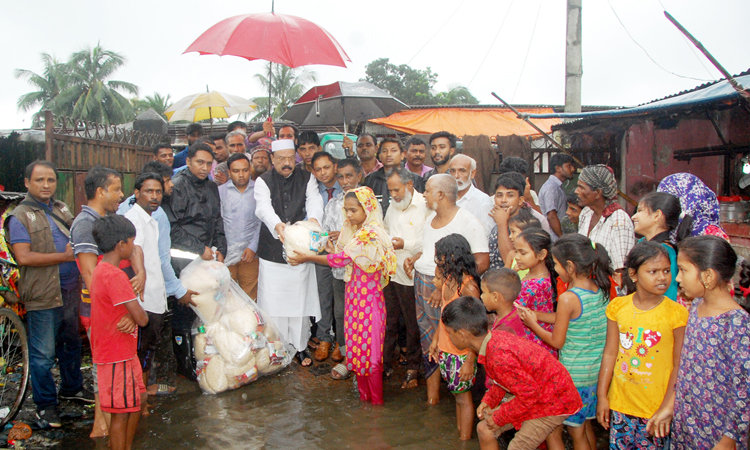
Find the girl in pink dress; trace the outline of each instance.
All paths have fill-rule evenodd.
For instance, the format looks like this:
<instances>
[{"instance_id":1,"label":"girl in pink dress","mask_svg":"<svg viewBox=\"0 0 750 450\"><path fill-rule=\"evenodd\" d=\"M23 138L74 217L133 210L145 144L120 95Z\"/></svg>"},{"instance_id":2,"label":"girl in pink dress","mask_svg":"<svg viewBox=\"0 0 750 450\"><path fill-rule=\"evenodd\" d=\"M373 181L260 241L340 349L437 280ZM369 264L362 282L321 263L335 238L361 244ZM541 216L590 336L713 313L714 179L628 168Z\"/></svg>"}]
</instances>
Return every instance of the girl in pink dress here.
<instances>
[{"instance_id":1,"label":"girl in pink dress","mask_svg":"<svg viewBox=\"0 0 750 450\"><path fill-rule=\"evenodd\" d=\"M382 289L387 285L391 275L395 274L397 261L390 238L383 227L380 207L371 189L366 186L347 192L344 203L345 220L335 248L328 242L329 255L304 255L296 254L288 257L290 263L314 262L332 267L346 267L345 332L347 369L356 373L360 399L375 404L383 404L382 359L386 314Z\"/></svg>"}]
</instances>

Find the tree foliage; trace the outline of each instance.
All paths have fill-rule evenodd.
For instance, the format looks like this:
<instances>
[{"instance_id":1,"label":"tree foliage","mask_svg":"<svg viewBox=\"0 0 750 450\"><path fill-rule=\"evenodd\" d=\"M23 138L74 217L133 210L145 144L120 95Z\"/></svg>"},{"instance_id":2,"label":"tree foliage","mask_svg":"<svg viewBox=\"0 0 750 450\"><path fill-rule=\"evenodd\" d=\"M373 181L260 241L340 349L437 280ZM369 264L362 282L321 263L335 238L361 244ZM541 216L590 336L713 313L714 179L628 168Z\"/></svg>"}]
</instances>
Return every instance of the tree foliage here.
<instances>
[{"instance_id":1,"label":"tree foliage","mask_svg":"<svg viewBox=\"0 0 750 450\"><path fill-rule=\"evenodd\" d=\"M408 105L441 105L478 104L479 102L469 91L467 87L459 86L452 87L448 92L434 93L433 89L438 80L438 74L433 72L429 67L423 70L413 68L405 64L397 65L390 63L389 58L380 58L373 61L366 66L366 77L360 81L370 82Z\"/></svg>"},{"instance_id":2,"label":"tree foliage","mask_svg":"<svg viewBox=\"0 0 750 450\"><path fill-rule=\"evenodd\" d=\"M28 70L16 69L16 78L25 79L39 90L22 95L18 101L18 109L26 111L40 105L40 110L34 114L34 125L40 125L44 109L49 109L57 115L66 115L76 119L98 122L104 124L118 124L130 121L133 116L133 107L123 93L138 95L138 88L134 84L110 79L117 70L125 65L126 61L124 57L97 44L94 48L88 47L73 54L67 63L61 63L46 53L42 54L44 69L41 75Z\"/></svg>"},{"instance_id":3,"label":"tree foliage","mask_svg":"<svg viewBox=\"0 0 750 450\"><path fill-rule=\"evenodd\" d=\"M146 96L145 99L133 98L130 100L133 111L133 118L137 117L140 114L151 109L162 116L166 120L168 119L164 113L172 104L170 95L163 96L157 92L152 96Z\"/></svg>"},{"instance_id":4,"label":"tree foliage","mask_svg":"<svg viewBox=\"0 0 750 450\"><path fill-rule=\"evenodd\" d=\"M310 83L314 83L317 79L317 74L307 68L297 69L293 69L280 64L274 64L271 73L271 88L272 118L277 119L287 111L298 98L302 96ZM264 96L251 99L258 105L257 113L252 120L262 120L268 117L268 96ZM268 65L264 73L255 74L256 80L260 83L265 92L269 91Z\"/></svg>"}]
</instances>

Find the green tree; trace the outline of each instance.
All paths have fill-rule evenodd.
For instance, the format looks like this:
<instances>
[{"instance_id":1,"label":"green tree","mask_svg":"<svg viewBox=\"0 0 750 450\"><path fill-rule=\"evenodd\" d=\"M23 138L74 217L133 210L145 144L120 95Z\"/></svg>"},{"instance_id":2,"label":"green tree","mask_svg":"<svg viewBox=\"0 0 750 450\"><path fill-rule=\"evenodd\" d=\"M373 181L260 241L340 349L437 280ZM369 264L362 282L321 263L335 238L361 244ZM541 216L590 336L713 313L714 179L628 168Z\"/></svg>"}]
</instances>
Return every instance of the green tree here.
<instances>
[{"instance_id":1,"label":"green tree","mask_svg":"<svg viewBox=\"0 0 750 450\"><path fill-rule=\"evenodd\" d=\"M69 73L68 66L47 53L42 53L41 57L44 67L42 73L38 74L30 70L20 69L15 69L15 77L18 79L24 79L34 86L37 90L23 95L18 99L17 104L19 110L26 112L38 107L40 108L32 117L32 126L37 127L42 126L44 117L43 111L46 109L58 114L62 112L56 101L57 97L60 93L67 85L69 78Z\"/></svg>"},{"instance_id":2,"label":"green tree","mask_svg":"<svg viewBox=\"0 0 750 450\"><path fill-rule=\"evenodd\" d=\"M123 91L133 95L138 95L138 87L131 83L109 79L118 69L125 65L126 60L122 55L104 48L98 43L94 48L88 47L72 55L68 65L70 73L70 83L58 96L58 102L73 105L70 115L74 118L106 124L118 124L126 122L132 118L133 110L131 103L119 91Z\"/></svg>"},{"instance_id":3,"label":"green tree","mask_svg":"<svg viewBox=\"0 0 750 450\"><path fill-rule=\"evenodd\" d=\"M270 82L271 88L271 98L273 109L272 118L277 119L286 112L297 99L302 96L310 83L314 83L317 79L317 74L305 68L301 69L293 69L280 64L274 64L272 69ZM262 120L268 117L268 96L263 96L252 99L258 106L257 113L252 120ZM265 92L269 91L268 66L262 75L261 73L255 75L256 80L260 83Z\"/></svg>"},{"instance_id":4,"label":"green tree","mask_svg":"<svg viewBox=\"0 0 750 450\"><path fill-rule=\"evenodd\" d=\"M456 85L450 87L449 91L445 92L441 92L434 96L435 104L440 105L460 105L479 104L479 100L471 94L467 87Z\"/></svg>"},{"instance_id":5,"label":"green tree","mask_svg":"<svg viewBox=\"0 0 750 450\"><path fill-rule=\"evenodd\" d=\"M133 118L137 117L141 113L152 109L159 114L166 120L168 119L164 113L172 104L170 100L171 95L162 96L158 93L154 93L154 96L146 96L145 99L134 98L130 100L133 111Z\"/></svg>"},{"instance_id":6,"label":"green tree","mask_svg":"<svg viewBox=\"0 0 750 450\"><path fill-rule=\"evenodd\" d=\"M366 77L361 81L367 81L382 89L408 105L420 105L435 104L431 90L437 82L438 74L432 72L430 68L423 70L414 69L405 64L397 65L390 63L388 58L380 58L366 65Z\"/></svg>"}]
</instances>

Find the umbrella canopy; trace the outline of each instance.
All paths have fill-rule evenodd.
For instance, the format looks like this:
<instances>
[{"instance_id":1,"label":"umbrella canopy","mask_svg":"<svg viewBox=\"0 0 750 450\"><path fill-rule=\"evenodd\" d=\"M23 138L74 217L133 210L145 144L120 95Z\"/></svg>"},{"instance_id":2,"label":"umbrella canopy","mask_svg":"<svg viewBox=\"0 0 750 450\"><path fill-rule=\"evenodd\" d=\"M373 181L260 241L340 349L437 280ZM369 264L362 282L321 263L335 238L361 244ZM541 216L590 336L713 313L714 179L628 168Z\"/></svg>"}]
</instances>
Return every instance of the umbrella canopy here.
<instances>
[{"instance_id":1,"label":"umbrella canopy","mask_svg":"<svg viewBox=\"0 0 750 450\"><path fill-rule=\"evenodd\" d=\"M227 118L242 113L254 110L257 106L250 100L237 96L214 91L196 94L185 97L176 102L164 112L170 122L179 121L181 120L186 121L197 122L203 120L215 118Z\"/></svg>"},{"instance_id":2,"label":"umbrella canopy","mask_svg":"<svg viewBox=\"0 0 750 450\"><path fill-rule=\"evenodd\" d=\"M331 34L312 22L295 16L271 13L257 13L231 17L219 22L207 30L192 43L184 53L197 52L201 54L230 55L242 57L251 60L264 60L282 64L291 68L314 64L328 65L346 67L345 62L351 60L341 46Z\"/></svg>"},{"instance_id":3,"label":"umbrella canopy","mask_svg":"<svg viewBox=\"0 0 750 450\"><path fill-rule=\"evenodd\" d=\"M359 82L337 82L324 86L315 86L304 94L281 118L303 125L336 125L353 122L360 122L376 118L386 117L394 113L409 108L404 103L370 83L363 81Z\"/></svg>"}]
</instances>

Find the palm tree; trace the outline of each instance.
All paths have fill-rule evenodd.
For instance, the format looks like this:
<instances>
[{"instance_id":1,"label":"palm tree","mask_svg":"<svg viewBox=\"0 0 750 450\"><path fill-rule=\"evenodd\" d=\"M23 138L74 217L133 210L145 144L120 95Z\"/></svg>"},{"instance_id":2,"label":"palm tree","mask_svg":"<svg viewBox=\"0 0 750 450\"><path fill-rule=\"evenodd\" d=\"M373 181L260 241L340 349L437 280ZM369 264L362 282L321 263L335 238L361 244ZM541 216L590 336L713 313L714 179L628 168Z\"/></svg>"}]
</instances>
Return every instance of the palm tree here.
<instances>
[{"instance_id":1,"label":"palm tree","mask_svg":"<svg viewBox=\"0 0 750 450\"><path fill-rule=\"evenodd\" d=\"M29 70L21 69L15 69L15 77L18 79L25 79L38 90L23 95L19 98L17 103L18 109L25 112L33 109L39 106L40 108L32 117L32 127L40 127L43 123L43 110L49 109L56 113L64 113L63 106L56 103L56 98L67 85L69 77L68 66L47 53L42 53L41 56L44 66L43 74L38 74Z\"/></svg>"},{"instance_id":2,"label":"palm tree","mask_svg":"<svg viewBox=\"0 0 750 450\"><path fill-rule=\"evenodd\" d=\"M168 94L164 97L157 93L152 96L147 96L142 100L138 98L134 98L130 100L133 110L133 117L137 117L141 113L146 111L152 109L166 120L167 119L164 113L172 104L170 101L171 96Z\"/></svg>"},{"instance_id":3,"label":"palm tree","mask_svg":"<svg viewBox=\"0 0 750 450\"><path fill-rule=\"evenodd\" d=\"M98 43L93 49L89 47L73 54L68 64L71 84L59 94L59 101L73 104L71 116L76 119L98 122L104 124L119 124L131 120L133 108L130 103L119 91L124 91L133 95L138 95L138 88L134 84L122 81L108 80L117 70L125 64L125 58L119 54L105 49Z\"/></svg>"},{"instance_id":4,"label":"palm tree","mask_svg":"<svg viewBox=\"0 0 750 450\"><path fill-rule=\"evenodd\" d=\"M279 118L305 91L309 83L316 81L317 77L316 73L307 69L294 69L276 63L271 74L271 97L272 105L274 105L272 117L275 119ZM267 117L268 107L268 96L252 99L258 106L258 114L252 119L257 120L262 120ZM256 74L255 77L260 83L263 88L267 92L269 88L269 80L267 76L262 74ZM265 73L270 72L267 69Z\"/></svg>"}]
</instances>

